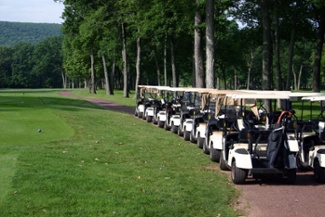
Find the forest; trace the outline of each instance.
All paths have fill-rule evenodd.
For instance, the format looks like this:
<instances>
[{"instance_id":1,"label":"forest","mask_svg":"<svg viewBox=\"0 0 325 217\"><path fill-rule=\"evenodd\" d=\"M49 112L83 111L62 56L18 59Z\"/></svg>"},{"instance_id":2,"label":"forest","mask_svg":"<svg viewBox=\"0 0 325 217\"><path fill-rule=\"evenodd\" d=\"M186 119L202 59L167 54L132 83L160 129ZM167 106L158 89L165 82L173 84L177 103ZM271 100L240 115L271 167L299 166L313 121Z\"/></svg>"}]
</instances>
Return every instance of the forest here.
<instances>
[{"instance_id":1,"label":"forest","mask_svg":"<svg viewBox=\"0 0 325 217\"><path fill-rule=\"evenodd\" d=\"M203 87L223 89L236 89L289 90L310 89L319 92L324 84L325 59L323 50L324 46L325 18L325 0L192 0L194 1L182 0L175 1L167 0L154 0L150 1L136 0L115 1L109 0L53 0L66 5L62 16L64 20L62 28L63 35L59 52L54 59L62 58L55 63L45 63L43 59L36 57L34 64L41 66L29 67L26 62L21 62L7 74L16 76L42 74L39 70L52 70L52 79L62 79L56 83L64 87L88 87L93 94L97 88L106 88L106 94L113 94L114 88L123 89L125 97L129 97L129 91L142 84ZM3 81L3 66L0 62L0 86ZM10 86L24 86L21 80ZM50 77L37 78L43 82ZM45 69L50 64L53 68Z\"/></svg>"},{"instance_id":2,"label":"forest","mask_svg":"<svg viewBox=\"0 0 325 217\"><path fill-rule=\"evenodd\" d=\"M47 88L62 87L62 81L61 74L63 70L62 46L63 38L61 29L63 25L59 24L37 23L9 22L0 21L0 88Z\"/></svg>"},{"instance_id":3,"label":"forest","mask_svg":"<svg viewBox=\"0 0 325 217\"><path fill-rule=\"evenodd\" d=\"M48 37L57 36L61 36L62 34L61 30L62 26L61 24L38 23L9 22L0 21L0 46L6 46L11 47L19 43L26 42L24 43L36 44L44 39Z\"/></svg>"},{"instance_id":4,"label":"forest","mask_svg":"<svg viewBox=\"0 0 325 217\"><path fill-rule=\"evenodd\" d=\"M63 85L61 76L64 74L63 65L62 48L63 36L53 36L51 37L47 37L36 44L21 42L11 47L4 46L0 46L0 88L61 88Z\"/></svg>"}]
</instances>

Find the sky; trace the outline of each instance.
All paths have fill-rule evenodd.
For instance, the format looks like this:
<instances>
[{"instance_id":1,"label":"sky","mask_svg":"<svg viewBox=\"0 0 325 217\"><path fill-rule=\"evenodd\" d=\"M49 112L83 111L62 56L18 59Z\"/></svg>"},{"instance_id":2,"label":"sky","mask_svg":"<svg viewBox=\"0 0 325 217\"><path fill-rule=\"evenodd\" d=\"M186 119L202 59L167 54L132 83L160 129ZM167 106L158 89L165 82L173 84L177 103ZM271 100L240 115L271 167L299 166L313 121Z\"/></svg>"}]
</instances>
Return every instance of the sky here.
<instances>
[{"instance_id":1,"label":"sky","mask_svg":"<svg viewBox=\"0 0 325 217\"><path fill-rule=\"evenodd\" d=\"M0 0L0 21L21 22L44 23L63 23L61 16L65 6L61 3L57 3L52 0Z\"/></svg>"}]
</instances>

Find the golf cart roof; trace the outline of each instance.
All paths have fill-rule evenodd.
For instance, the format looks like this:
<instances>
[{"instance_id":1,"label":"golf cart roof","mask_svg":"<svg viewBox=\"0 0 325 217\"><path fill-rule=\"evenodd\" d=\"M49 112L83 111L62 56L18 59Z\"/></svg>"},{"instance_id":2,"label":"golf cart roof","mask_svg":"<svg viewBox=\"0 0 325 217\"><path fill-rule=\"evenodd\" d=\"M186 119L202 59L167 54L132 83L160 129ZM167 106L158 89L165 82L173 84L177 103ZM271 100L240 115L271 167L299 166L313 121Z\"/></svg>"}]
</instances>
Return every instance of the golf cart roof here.
<instances>
[{"instance_id":1,"label":"golf cart roof","mask_svg":"<svg viewBox=\"0 0 325 217\"><path fill-rule=\"evenodd\" d=\"M325 101L325 94L321 94L317 95L311 96L306 96L302 98L303 100L318 101Z\"/></svg>"},{"instance_id":2,"label":"golf cart roof","mask_svg":"<svg viewBox=\"0 0 325 217\"><path fill-rule=\"evenodd\" d=\"M234 99L290 99L290 92L286 91L256 91L252 92L243 92L239 94L227 94L228 97L232 97Z\"/></svg>"},{"instance_id":3,"label":"golf cart roof","mask_svg":"<svg viewBox=\"0 0 325 217\"><path fill-rule=\"evenodd\" d=\"M139 88L151 89L162 90L166 90L170 88L169 86L161 86L147 85L138 85Z\"/></svg>"}]
</instances>

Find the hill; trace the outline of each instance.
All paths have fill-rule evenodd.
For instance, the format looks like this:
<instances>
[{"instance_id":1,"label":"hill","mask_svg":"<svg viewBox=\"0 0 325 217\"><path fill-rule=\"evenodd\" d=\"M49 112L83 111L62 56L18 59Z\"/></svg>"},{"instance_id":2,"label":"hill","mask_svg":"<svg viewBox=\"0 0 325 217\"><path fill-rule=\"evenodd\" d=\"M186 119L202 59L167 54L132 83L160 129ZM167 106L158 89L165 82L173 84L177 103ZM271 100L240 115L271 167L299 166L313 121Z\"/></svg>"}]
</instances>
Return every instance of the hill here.
<instances>
[{"instance_id":1,"label":"hill","mask_svg":"<svg viewBox=\"0 0 325 217\"><path fill-rule=\"evenodd\" d=\"M37 23L32 23L12 22L0 21L0 46L13 46L19 43L24 42L28 43L35 44L44 39L48 37L57 36L63 35L62 34L61 30L62 24Z\"/></svg>"}]
</instances>

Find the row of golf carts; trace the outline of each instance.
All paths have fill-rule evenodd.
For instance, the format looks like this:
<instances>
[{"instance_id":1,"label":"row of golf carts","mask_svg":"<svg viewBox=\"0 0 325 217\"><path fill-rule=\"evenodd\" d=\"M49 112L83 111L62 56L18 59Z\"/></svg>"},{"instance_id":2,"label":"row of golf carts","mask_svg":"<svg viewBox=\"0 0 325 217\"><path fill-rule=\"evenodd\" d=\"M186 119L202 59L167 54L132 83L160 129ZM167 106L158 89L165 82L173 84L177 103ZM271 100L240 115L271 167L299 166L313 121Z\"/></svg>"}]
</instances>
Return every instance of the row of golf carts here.
<instances>
[{"instance_id":1,"label":"row of golf carts","mask_svg":"<svg viewBox=\"0 0 325 217\"><path fill-rule=\"evenodd\" d=\"M136 116L172 132L197 145L205 154L209 155L212 161L218 162L221 170L231 170L231 180L236 184L243 184L248 178L259 179L277 177L289 184L295 183L297 169L304 171L313 170L317 182L325 183L325 145L323 141L325 137L325 118L323 117L325 94L317 93L281 91L220 90L199 88L191 88L160 86L139 86L139 92L141 97L137 103L135 111ZM302 109L300 119L296 116L292 101L301 101L300 109L305 107L303 102L310 101L310 119L306 120ZM313 102L320 102L321 111L317 119L313 121L312 110Z\"/></svg>"}]
</instances>

